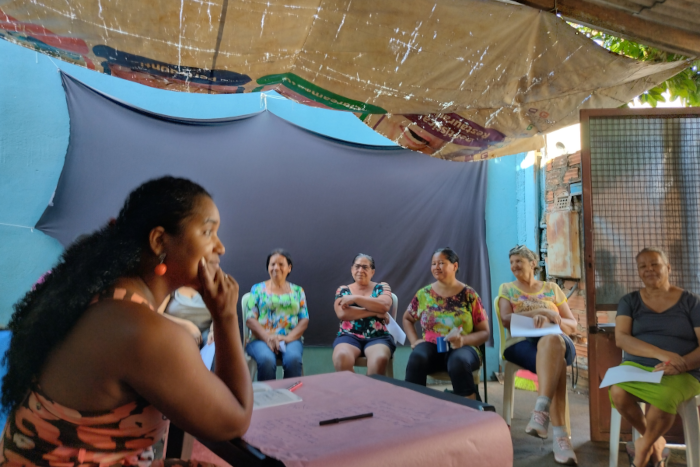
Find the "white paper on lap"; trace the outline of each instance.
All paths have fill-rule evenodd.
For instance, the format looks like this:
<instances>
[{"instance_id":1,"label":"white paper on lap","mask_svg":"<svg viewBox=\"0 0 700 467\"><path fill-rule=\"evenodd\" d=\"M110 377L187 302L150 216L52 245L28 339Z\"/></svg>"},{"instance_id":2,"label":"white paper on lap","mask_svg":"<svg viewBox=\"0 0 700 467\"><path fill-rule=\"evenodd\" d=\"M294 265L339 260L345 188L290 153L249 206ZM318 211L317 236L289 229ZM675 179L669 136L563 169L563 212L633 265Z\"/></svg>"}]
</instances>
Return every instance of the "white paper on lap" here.
<instances>
[{"instance_id":1,"label":"white paper on lap","mask_svg":"<svg viewBox=\"0 0 700 467\"><path fill-rule=\"evenodd\" d=\"M599 387L600 388L608 387L615 384L627 382L639 382L660 383L663 375L663 371L658 371L650 372L633 366L625 365L621 365L608 369Z\"/></svg>"},{"instance_id":2,"label":"white paper on lap","mask_svg":"<svg viewBox=\"0 0 700 467\"><path fill-rule=\"evenodd\" d=\"M201 357L207 369L211 370L215 353L215 342L210 343L212 344L208 344L203 347L200 352Z\"/></svg>"},{"instance_id":3,"label":"white paper on lap","mask_svg":"<svg viewBox=\"0 0 700 467\"><path fill-rule=\"evenodd\" d=\"M392 336L397 343L404 344L406 337L405 333L393 318L390 314L389 316L390 321L388 325L386 326L387 330Z\"/></svg>"},{"instance_id":4,"label":"white paper on lap","mask_svg":"<svg viewBox=\"0 0 700 467\"><path fill-rule=\"evenodd\" d=\"M535 327L533 318L513 314L511 315L510 332L511 337L541 337L546 335L559 334L563 334L563 333L559 325L555 323L548 323L539 329Z\"/></svg>"}]
</instances>

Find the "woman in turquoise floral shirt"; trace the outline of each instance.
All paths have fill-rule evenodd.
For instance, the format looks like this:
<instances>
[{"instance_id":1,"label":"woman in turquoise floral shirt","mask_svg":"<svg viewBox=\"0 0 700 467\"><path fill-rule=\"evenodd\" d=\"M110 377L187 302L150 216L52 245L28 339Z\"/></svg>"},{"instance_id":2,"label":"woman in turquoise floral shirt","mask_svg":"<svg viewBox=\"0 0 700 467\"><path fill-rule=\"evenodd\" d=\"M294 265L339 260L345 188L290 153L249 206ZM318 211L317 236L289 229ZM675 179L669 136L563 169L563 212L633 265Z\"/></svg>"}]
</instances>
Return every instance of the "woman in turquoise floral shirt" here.
<instances>
[{"instance_id":1,"label":"woman in turquoise floral shirt","mask_svg":"<svg viewBox=\"0 0 700 467\"><path fill-rule=\"evenodd\" d=\"M395 343L386 328L392 303L391 289L386 282L375 283L371 280L375 272L375 264L371 255L359 254L354 258L351 268L351 273L355 282L349 285L339 287L336 293L334 307L336 314L341 321L339 332L333 344L333 363L336 371L352 371L357 358L364 355L367 359L367 374L385 374L386 366L396 348Z\"/></svg>"},{"instance_id":2,"label":"woman in turquoise floral shirt","mask_svg":"<svg viewBox=\"0 0 700 467\"><path fill-rule=\"evenodd\" d=\"M270 280L256 284L252 287L247 304L246 323L249 329L248 343L245 351L258 363L258 381L271 380L276 378L277 356L281 354L285 378L301 376L303 347L301 338L308 325L308 312L304 290L299 286L285 281L292 269L292 261L289 253L281 249L275 249L267 256L267 264Z\"/></svg>"}]
</instances>

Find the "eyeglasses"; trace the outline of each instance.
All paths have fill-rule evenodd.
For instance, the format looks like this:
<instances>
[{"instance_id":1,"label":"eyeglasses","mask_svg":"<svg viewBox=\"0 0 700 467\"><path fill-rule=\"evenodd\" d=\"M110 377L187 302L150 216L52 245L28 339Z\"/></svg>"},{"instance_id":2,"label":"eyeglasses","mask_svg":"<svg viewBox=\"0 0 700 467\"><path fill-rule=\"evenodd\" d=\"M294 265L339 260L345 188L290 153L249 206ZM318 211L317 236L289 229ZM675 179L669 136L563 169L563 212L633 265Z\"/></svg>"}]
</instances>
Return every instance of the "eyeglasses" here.
<instances>
[{"instance_id":1,"label":"eyeglasses","mask_svg":"<svg viewBox=\"0 0 700 467\"><path fill-rule=\"evenodd\" d=\"M353 264L352 268L355 270L360 270L368 271L370 270L370 266L369 265Z\"/></svg>"}]
</instances>

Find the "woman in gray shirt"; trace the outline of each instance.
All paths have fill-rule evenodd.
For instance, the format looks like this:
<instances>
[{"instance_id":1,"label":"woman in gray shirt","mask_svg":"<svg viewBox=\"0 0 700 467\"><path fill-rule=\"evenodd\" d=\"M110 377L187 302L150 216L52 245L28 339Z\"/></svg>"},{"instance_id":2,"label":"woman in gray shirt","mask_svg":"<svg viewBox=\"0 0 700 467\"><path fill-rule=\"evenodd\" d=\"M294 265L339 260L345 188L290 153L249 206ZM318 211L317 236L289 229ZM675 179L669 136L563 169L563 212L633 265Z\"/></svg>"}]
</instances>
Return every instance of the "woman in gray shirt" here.
<instances>
[{"instance_id":1,"label":"woman in gray shirt","mask_svg":"<svg viewBox=\"0 0 700 467\"><path fill-rule=\"evenodd\" d=\"M645 467L650 459L655 466L664 467L668 457L664 454L665 440L663 436L673 425L678 405L700 393L700 348L698 344L700 337L700 297L669 283L670 266L666 254L657 248L645 248L636 257L638 272L644 287L623 297L619 303L616 320L616 345L624 351L623 365L631 365L651 371L664 371L661 383L626 382L612 386L610 392L611 401L620 413L642 436L628 450L632 466ZM645 416L639 406L639 401L651 405Z\"/></svg>"}]
</instances>

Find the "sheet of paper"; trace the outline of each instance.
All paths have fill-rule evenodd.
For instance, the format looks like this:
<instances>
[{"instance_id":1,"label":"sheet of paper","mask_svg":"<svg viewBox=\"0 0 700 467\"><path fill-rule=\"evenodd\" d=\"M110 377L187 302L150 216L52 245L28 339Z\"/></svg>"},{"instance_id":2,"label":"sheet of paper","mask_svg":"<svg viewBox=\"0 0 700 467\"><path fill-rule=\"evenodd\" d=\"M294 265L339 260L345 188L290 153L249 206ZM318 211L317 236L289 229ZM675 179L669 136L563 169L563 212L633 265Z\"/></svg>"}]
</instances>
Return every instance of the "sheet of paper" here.
<instances>
[{"instance_id":1,"label":"sheet of paper","mask_svg":"<svg viewBox=\"0 0 700 467\"><path fill-rule=\"evenodd\" d=\"M286 343L283 341L279 341L279 348L282 353L286 352Z\"/></svg>"},{"instance_id":2,"label":"sheet of paper","mask_svg":"<svg viewBox=\"0 0 700 467\"><path fill-rule=\"evenodd\" d=\"M289 404L302 401L302 398L295 394L285 389L270 389L272 390L264 391L254 392L254 405L253 410Z\"/></svg>"},{"instance_id":3,"label":"sheet of paper","mask_svg":"<svg viewBox=\"0 0 700 467\"><path fill-rule=\"evenodd\" d=\"M268 391L272 390L272 387L265 383L261 382L253 382L252 385L254 392L254 393Z\"/></svg>"},{"instance_id":4,"label":"sheet of paper","mask_svg":"<svg viewBox=\"0 0 700 467\"><path fill-rule=\"evenodd\" d=\"M213 363L215 352L215 342L210 343L212 344L208 344L203 347L200 352L201 357L206 367L211 370Z\"/></svg>"},{"instance_id":5,"label":"sheet of paper","mask_svg":"<svg viewBox=\"0 0 700 467\"><path fill-rule=\"evenodd\" d=\"M537 328L535 327L533 318L513 314L511 315L510 332L511 337L539 337L554 334L562 334L560 326L555 323L547 323L541 328Z\"/></svg>"},{"instance_id":6,"label":"sheet of paper","mask_svg":"<svg viewBox=\"0 0 700 467\"><path fill-rule=\"evenodd\" d=\"M663 371L658 371L650 372L633 366L625 365L618 366L608 369L599 387L602 388L616 384L626 382L639 382L660 383L663 375Z\"/></svg>"},{"instance_id":7,"label":"sheet of paper","mask_svg":"<svg viewBox=\"0 0 700 467\"><path fill-rule=\"evenodd\" d=\"M386 326L388 332L394 337L395 341L401 344L404 344L406 337L405 333L391 315L389 315L390 319L390 323Z\"/></svg>"}]
</instances>

